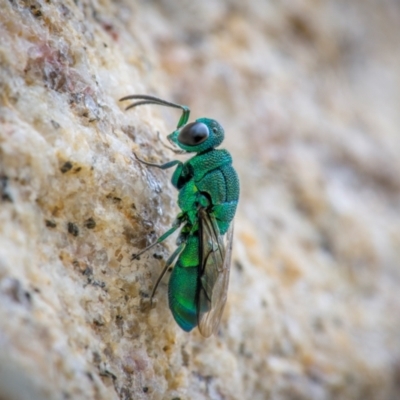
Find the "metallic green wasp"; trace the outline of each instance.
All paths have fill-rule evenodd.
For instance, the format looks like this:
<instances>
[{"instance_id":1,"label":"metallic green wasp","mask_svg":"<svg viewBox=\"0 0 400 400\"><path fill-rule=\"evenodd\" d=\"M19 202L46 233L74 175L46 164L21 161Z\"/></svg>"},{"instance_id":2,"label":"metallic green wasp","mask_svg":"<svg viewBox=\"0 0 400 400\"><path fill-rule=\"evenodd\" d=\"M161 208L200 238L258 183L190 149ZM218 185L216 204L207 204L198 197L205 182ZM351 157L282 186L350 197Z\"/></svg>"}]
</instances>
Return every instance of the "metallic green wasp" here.
<instances>
[{"instance_id":1,"label":"metallic green wasp","mask_svg":"<svg viewBox=\"0 0 400 400\"><path fill-rule=\"evenodd\" d=\"M169 282L169 306L175 320L183 330L190 331L197 326L203 336L207 337L217 332L227 296L232 245L233 229L233 219L236 211L239 195L239 181L236 172L233 168L231 155L225 150L216 149L224 140L224 130L216 120L201 118L192 123L188 123L190 111L188 107L166 101L147 95L130 95L120 100L136 100L127 109L141 105L152 104L182 109L182 113L175 131L168 136L169 141L176 147L172 150L179 154L196 153L193 157L184 162L176 160L160 165L146 162L136 157L142 163L148 166L164 169L176 167L172 177L172 184L179 190L178 203L181 210L172 227L149 246L133 256L133 260L155 245L163 241L183 225L177 240L177 248L169 258L155 285L151 295L152 300L159 283L170 266L176 261Z\"/></svg>"}]
</instances>

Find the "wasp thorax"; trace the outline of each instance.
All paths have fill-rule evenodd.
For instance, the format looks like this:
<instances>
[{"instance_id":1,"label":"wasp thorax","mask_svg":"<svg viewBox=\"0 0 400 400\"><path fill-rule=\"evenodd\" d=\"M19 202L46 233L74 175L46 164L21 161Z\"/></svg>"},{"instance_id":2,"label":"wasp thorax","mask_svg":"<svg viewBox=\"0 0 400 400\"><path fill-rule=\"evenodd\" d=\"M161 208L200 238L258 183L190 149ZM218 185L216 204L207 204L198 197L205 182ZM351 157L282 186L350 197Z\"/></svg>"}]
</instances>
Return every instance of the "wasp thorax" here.
<instances>
[{"instance_id":1,"label":"wasp thorax","mask_svg":"<svg viewBox=\"0 0 400 400\"><path fill-rule=\"evenodd\" d=\"M178 136L178 141L184 145L193 146L197 145L205 141L209 136L209 130L207 126L203 123L199 122L194 122L186 125L180 132Z\"/></svg>"}]
</instances>

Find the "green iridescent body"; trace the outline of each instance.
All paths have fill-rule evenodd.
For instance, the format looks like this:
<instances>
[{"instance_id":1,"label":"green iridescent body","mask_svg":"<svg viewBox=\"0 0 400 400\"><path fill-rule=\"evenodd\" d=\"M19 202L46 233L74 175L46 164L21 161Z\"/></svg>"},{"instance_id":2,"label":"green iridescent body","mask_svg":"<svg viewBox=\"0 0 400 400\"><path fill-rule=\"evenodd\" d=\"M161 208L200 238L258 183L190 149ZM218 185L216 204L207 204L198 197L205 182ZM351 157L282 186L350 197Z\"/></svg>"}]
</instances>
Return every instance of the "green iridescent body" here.
<instances>
[{"instance_id":1,"label":"green iridescent body","mask_svg":"<svg viewBox=\"0 0 400 400\"><path fill-rule=\"evenodd\" d=\"M156 244L161 242L183 225L177 240L177 248L168 260L156 284L152 294L169 266L176 260L169 282L168 294L169 298L169 306L175 320L183 330L189 331L198 326L203 336L209 336L217 330L225 303L228 284L232 241L233 221L239 197L239 182L236 172L232 166L232 158L228 151L215 148L224 140L224 130L216 120L201 118L187 125L190 111L187 107L164 101L151 96L133 95L122 99L137 99L137 101L127 108L145 104L155 104L179 108L183 110L177 129L168 136L169 141L181 149L179 153L197 153L184 163L176 160L160 165L139 161L147 165L164 169L176 167L172 177L172 184L179 190L178 203L181 211L172 227L154 243L135 256L135 258Z\"/></svg>"}]
</instances>

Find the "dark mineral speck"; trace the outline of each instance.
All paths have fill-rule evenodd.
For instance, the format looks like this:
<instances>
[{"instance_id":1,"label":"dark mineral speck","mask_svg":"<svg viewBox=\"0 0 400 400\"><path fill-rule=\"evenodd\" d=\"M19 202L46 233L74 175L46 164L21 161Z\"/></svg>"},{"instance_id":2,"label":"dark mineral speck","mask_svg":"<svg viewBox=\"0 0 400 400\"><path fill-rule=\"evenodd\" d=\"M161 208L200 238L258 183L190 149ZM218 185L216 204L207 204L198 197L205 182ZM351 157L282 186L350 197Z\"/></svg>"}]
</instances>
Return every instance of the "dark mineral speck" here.
<instances>
[{"instance_id":1,"label":"dark mineral speck","mask_svg":"<svg viewBox=\"0 0 400 400\"><path fill-rule=\"evenodd\" d=\"M8 177L3 175L4 176L0 176L0 199L3 201L12 202L12 199L10 194L8 191Z\"/></svg>"},{"instance_id":2,"label":"dark mineral speck","mask_svg":"<svg viewBox=\"0 0 400 400\"><path fill-rule=\"evenodd\" d=\"M94 229L96 227L96 223L94 219L93 218L89 218L85 221L84 226L89 229Z\"/></svg>"},{"instance_id":3,"label":"dark mineral speck","mask_svg":"<svg viewBox=\"0 0 400 400\"><path fill-rule=\"evenodd\" d=\"M45 223L46 227L53 228L55 228L57 225L54 221L50 220L45 220Z\"/></svg>"},{"instance_id":4,"label":"dark mineral speck","mask_svg":"<svg viewBox=\"0 0 400 400\"><path fill-rule=\"evenodd\" d=\"M63 174L71 170L73 166L71 162L69 161L68 161L64 163L60 169L60 170Z\"/></svg>"},{"instance_id":5,"label":"dark mineral speck","mask_svg":"<svg viewBox=\"0 0 400 400\"><path fill-rule=\"evenodd\" d=\"M71 235L75 236L75 237L79 235L79 230L76 224L75 224L71 222L69 222L68 225L68 231Z\"/></svg>"}]
</instances>

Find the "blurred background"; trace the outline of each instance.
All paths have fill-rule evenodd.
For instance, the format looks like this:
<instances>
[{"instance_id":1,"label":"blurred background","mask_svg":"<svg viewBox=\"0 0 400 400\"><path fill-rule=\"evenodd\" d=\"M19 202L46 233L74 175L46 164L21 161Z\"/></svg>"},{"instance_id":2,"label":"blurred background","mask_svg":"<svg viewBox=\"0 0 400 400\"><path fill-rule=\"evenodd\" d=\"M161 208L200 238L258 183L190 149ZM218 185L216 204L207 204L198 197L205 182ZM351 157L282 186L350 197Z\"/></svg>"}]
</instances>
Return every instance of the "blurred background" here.
<instances>
[{"instance_id":1,"label":"blurred background","mask_svg":"<svg viewBox=\"0 0 400 400\"><path fill-rule=\"evenodd\" d=\"M163 85L155 85L150 73L146 85L151 92L190 106L194 117L207 116L218 119L226 129L225 147L231 151L241 179L242 193L236 224L236 240L226 320L229 332L240 345L239 369L248 398L298 398L389 399L400 398L400 298L398 294L400 279L400 53L398 41L400 33L400 3L395 0L375 1L366 0L346 1L337 0L233 1L222 2L161 1L141 3L136 9L142 23L133 29L143 32L152 27L143 45L149 51ZM174 121L164 114L167 126L173 129Z\"/></svg>"}]
</instances>

